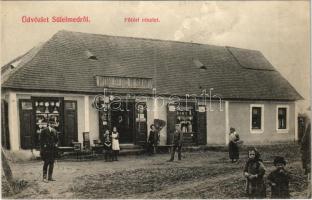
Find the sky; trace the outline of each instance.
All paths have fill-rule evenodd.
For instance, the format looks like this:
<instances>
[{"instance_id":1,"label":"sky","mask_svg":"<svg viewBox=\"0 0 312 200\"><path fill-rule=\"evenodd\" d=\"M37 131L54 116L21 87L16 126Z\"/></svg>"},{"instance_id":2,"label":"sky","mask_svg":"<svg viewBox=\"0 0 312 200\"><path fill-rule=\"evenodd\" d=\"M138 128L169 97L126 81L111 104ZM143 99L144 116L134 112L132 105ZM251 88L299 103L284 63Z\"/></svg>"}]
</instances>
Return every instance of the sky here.
<instances>
[{"instance_id":1,"label":"sky","mask_svg":"<svg viewBox=\"0 0 312 200\"><path fill-rule=\"evenodd\" d=\"M163 1L157 2L148 1L142 2L131 1L127 2L67 1L62 2L52 1L37 1L25 2L1 1L1 66L39 44L46 41L59 30L67 30L112 35L149 38L201 43L225 46L231 46L259 50L273 65L295 88L305 99L298 102L300 112L304 112L310 104L310 78L311 74L310 65L310 16L309 7L310 1L189 1L178 2L174 1L168 2ZM22 23L22 16L35 17L42 17L65 16L69 17L88 16L90 23ZM160 22L154 23L133 23L125 22L125 17L158 18Z\"/></svg>"}]
</instances>

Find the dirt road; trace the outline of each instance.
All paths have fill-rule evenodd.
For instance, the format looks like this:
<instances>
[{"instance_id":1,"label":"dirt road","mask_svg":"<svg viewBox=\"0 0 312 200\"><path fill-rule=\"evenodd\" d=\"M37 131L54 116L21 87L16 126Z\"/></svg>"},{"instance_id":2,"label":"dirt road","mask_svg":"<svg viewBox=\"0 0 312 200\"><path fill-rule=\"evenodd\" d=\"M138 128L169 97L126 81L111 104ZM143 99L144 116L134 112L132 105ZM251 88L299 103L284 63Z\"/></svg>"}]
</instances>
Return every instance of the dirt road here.
<instances>
[{"instance_id":1,"label":"dirt road","mask_svg":"<svg viewBox=\"0 0 312 200\"><path fill-rule=\"evenodd\" d=\"M187 152L183 153L182 161L167 162L169 155L163 154L150 157L145 155L121 157L118 162L105 162L102 160L84 162L66 161L59 161L55 164L54 177L57 181L46 183L42 182L42 163L38 161L19 163L12 164L12 168L15 178L21 179L27 181L27 184L23 191L7 198L119 198L228 198L245 198L244 189L245 181L242 175L242 170L247 156L242 155L239 163L230 163L227 158L227 152L203 151L205 152ZM290 157L287 167L289 171L293 174L290 187L291 193L293 198L304 198L304 191L307 186L306 178L302 172L299 157L285 151L275 150L279 153ZM266 162L267 174L273 170L272 163ZM269 156L264 156L269 160Z\"/></svg>"}]
</instances>

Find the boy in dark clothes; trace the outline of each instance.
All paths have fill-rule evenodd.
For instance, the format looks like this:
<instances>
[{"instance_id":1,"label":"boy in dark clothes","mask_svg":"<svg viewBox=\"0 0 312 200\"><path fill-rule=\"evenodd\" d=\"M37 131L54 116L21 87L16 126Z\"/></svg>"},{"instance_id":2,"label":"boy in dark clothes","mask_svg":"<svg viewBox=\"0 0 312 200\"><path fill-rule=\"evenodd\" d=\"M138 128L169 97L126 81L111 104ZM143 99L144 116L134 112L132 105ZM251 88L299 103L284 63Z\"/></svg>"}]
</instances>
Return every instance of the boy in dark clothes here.
<instances>
[{"instance_id":1,"label":"boy in dark clothes","mask_svg":"<svg viewBox=\"0 0 312 200\"><path fill-rule=\"evenodd\" d=\"M290 198L289 189L289 173L285 170L286 162L284 158L279 156L277 156L274 160L274 164L276 169L272 172L270 173L268 177L269 183L271 187L271 198Z\"/></svg>"}]
</instances>

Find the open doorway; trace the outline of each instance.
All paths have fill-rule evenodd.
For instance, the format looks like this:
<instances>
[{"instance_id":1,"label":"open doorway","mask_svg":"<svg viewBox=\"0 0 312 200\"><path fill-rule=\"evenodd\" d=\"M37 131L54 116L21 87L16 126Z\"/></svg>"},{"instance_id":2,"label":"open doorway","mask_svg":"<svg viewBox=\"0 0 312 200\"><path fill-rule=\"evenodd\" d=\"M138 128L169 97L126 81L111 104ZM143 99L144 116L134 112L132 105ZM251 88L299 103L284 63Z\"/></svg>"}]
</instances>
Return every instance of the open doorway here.
<instances>
[{"instance_id":1,"label":"open doorway","mask_svg":"<svg viewBox=\"0 0 312 200\"><path fill-rule=\"evenodd\" d=\"M111 127L112 127L116 126L118 131L120 135L119 142L125 144L133 144L134 142L134 135L135 137L134 130L134 102L118 102L120 108L116 109L111 109ZM112 108L116 108L116 106L112 105Z\"/></svg>"}]
</instances>

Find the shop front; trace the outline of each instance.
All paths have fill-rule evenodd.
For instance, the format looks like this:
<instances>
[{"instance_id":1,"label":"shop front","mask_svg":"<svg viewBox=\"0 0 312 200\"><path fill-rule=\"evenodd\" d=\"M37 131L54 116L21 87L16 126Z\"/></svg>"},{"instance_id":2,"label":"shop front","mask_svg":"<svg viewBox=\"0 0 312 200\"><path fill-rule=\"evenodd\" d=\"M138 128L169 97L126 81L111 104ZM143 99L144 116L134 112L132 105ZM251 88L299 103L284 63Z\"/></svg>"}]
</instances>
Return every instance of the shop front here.
<instances>
[{"instance_id":1,"label":"shop front","mask_svg":"<svg viewBox=\"0 0 312 200\"><path fill-rule=\"evenodd\" d=\"M112 130L113 126L117 128L117 130L120 134L119 142L122 144L128 144L145 145L147 138L147 117L146 102L136 102L133 100L125 100L127 101L110 102L108 106L103 106L99 111L99 138L102 139L103 135L106 130ZM104 105L103 103L100 104Z\"/></svg>"},{"instance_id":2,"label":"shop front","mask_svg":"<svg viewBox=\"0 0 312 200\"><path fill-rule=\"evenodd\" d=\"M191 102L186 103L181 101L179 104L168 104L167 109L167 144L171 144L176 124L179 124L184 136L184 140L183 141L185 145L207 145L207 128L206 113L206 109L205 105L197 105L197 103Z\"/></svg>"},{"instance_id":3,"label":"shop front","mask_svg":"<svg viewBox=\"0 0 312 200\"><path fill-rule=\"evenodd\" d=\"M77 121L77 101L68 101L61 97L31 97L31 99L19 99L20 133L21 149L38 149L40 146L40 134L43 129L47 127L48 122L52 123L52 125L58 133L59 143L60 146L70 146L72 142L78 140Z\"/></svg>"},{"instance_id":4,"label":"shop front","mask_svg":"<svg viewBox=\"0 0 312 200\"><path fill-rule=\"evenodd\" d=\"M175 129L175 125L179 124L184 135L184 143L188 145L203 145L207 144L207 114L205 105L199 105L195 102L180 102L179 104L168 102L160 107L155 104L153 99L142 101L135 99L125 99L113 100L112 96L110 100L99 98L97 102L92 102L93 96L85 96L85 98L78 97L42 96L32 96L24 100L23 98L18 99L19 115L19 122L20 147L23 149L39 149L40 145L40 134L43 129L47 127L48 122L52 122L52 124L58 133L59 143L60 146L71 146L73 142L79 142L83 144L85 138L81 136L87 131L91 145L95 145L95 140L99 142L103 139L104 131L111 130L115 126L120 134L119 142L122 144L145 145L148 137L148 127L153 123L155 119L163 120L166 124L166 128L160 132L160 145L170 145L172 141L172 135ZM85 100L90 98L90 102Z\"/></svg>"}]
</instances>

